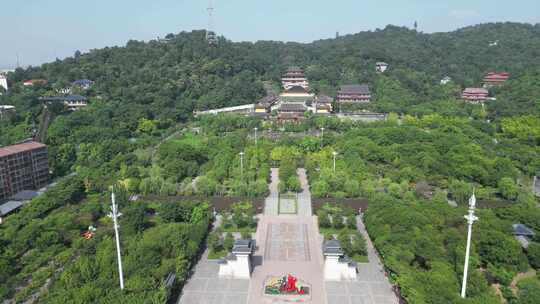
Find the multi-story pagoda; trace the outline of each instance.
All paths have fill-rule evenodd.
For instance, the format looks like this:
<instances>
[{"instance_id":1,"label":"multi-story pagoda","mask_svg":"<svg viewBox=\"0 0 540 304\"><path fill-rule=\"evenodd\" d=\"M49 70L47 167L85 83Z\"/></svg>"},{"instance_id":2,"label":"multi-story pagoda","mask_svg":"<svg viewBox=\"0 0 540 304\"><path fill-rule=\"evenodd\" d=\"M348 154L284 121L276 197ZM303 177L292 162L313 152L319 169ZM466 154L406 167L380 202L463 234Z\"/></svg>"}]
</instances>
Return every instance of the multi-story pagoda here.
<instances>
[{"instance_id":1,"label":"multi-story pagoda","mask_svg":"<svg viewBox=\"0 0 540 304\"><path fill-rule=\"evenodd\" d=\"M282 85L283 87L286 91L294 87L298 86L304 88L307 92L309 89L309 84L307 79L304 73L303 69L302 69L298 67L290 67L287 71L282 77Z\"/></svg>"}]
</instances>

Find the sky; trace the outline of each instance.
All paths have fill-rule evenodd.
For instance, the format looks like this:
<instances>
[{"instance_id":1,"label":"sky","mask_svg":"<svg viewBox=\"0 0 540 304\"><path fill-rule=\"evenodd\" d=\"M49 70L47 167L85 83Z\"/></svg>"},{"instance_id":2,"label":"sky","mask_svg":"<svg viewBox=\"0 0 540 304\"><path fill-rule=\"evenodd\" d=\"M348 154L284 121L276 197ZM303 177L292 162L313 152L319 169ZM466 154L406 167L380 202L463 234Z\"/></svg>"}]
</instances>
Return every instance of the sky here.
<instances>
[{"instance_id":1,"label":"sky","mask_svg":"<svg viewBox=\"0 0 540 304\"><path fill-rule=\"evenodd\" d=\"M341 35L382 28L389 24L412 27L416 20L420 30L426 32L451 31L461 27L480 23L506 21L540 23L540 0L445 0L224 0L213 0L214 12L213 24L216 32L233 41L277 40L306 42L333 37L338 31ZM63 0L0 0L0 18L3 28L0 40L0 68L14 68L17 63L18 54L20 66L35 65L72 55L77 50L86 51L107 46L124 45L130 39L147 41L171 33L207 28L209 18L206 10L211 0L89 0L85 1Z\"/></svg>"}]
</instances>

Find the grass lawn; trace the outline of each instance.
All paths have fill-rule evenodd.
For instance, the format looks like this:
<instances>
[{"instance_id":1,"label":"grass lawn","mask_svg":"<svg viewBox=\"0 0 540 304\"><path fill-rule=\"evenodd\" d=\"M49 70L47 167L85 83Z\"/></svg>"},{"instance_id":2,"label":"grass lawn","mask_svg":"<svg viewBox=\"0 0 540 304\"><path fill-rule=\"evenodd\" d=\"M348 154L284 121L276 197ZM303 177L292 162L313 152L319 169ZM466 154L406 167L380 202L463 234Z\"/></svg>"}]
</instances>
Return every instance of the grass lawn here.
<instances>
[{"instance_id":1,"label":"grass lawn","mask_svg":"<svg viewBox=\"0 0 540 304\"><path fill-rule=\"evenodd\" d=\"M246 227L242 228L230 227L226 228L222 226L219 228L224 232L228 232L232 233L236 232L241 233L243 232L254 233L256 232L256 227Z\"/></svg>"},{"instance_id":2,"label":"grass lawn","mask_svg":"<svg viewBox=\"0 0 540 304\"><path fill-rule=\"evenodd\" d=\"M331 234L338 235L342 232L344 231L348 233L353 234L357 233L357 229L344 228L340 229L332 228L318 228L320 229L320 233L324 235Z\"/></svg>"},{"instance_id":3,"label":"grass lawn","mask_svg":"<svg viewBox=\"0 0 540 304\"><path fill-rule=\"evenodd\" d=\"M228 253L226 250L222 250L215 252L210 250L208 255L208 259L211 260L213 260L225 258Z\"/></svg>"},{"instance_id":4,"label":"grass lawn","mask_svg":"<svg viewBox=\"0 0 540 304\"><path fill-rule=\"evenodd\" d=\"M354 255L352 258L355 262L360 263L368 263L369 261L368 257L363 255Z\"/></svg>"}]
</instances>

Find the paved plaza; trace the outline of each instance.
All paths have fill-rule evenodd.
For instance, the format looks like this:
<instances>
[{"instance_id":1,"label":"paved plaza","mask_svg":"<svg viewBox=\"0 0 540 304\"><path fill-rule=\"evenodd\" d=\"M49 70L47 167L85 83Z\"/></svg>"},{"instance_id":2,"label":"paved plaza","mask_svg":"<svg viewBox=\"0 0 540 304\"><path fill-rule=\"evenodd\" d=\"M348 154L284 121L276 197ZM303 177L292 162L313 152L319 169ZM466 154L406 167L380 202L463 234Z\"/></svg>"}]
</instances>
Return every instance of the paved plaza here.
<instances>
[{"instance_id":1,"label":"paved plaza","mask_svg":"<svg viewBox=\"0 0 540 304\"><path fill-rule=\"evenodd\" d=\"M194 273L187 283L184 287L181 297L178 303L181 304L239 304L247 303L247 299L250 281L251 280L229 279L218 278L218 274L219 266L217 261L209 261L206 253L194 269Z\"/></svg>"},{"instance_id":2,"label":"paved plaza","mask_svg":"<svg viewBox=\"0 0 540 304\"><path fill-rule=\"evenodd\" d=\"M219 266L216 261L209 261L205 253L195 268L194 273L185 286L178 304L273 304L290 303L283 299L264 295L264 282L271 277L280 277L290 273L306 283L310 286L310 295L302 298L302 303L319 304L398 304L398 299L384 274L384 270L360 217L357 218L359 231L367 240L369 263L359 264L357 280L345 282L325 282L323 278L324 258L322 254L322 246L323 238L318 229L316 217L312 215L311 198L305 169L298 169L298 174L303 190L298 194L296 215L279 214L278 169L272 168L271 173L272 180L269 186L270 194L266 199L264 213L260 218L255 236L257 246L252 258L254 268L250 280L227 279L218 277Z\"/></svg>"}]
</instances>

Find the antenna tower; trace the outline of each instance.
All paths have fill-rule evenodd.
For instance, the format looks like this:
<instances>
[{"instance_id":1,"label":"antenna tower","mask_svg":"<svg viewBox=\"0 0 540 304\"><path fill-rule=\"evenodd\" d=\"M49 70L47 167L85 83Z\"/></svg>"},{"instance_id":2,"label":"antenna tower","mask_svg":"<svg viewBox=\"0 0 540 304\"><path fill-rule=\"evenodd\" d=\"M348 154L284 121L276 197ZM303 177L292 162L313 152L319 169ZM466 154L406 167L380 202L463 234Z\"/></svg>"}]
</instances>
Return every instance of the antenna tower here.
<instances>
[{"instance_id":1,"label":"antenna tower","mask_svg":"<svg viewBox=\"0 0 540 304\"><path fill-rule=\"evenodd\" d=\"M213 27L214 27L213 16L214 11L213 0L209 0L209 5L207 9L209 18L208 21L208 27L206 33L206 38L208 42L210 45L214 45L217 43L217 39L216 34Z\"/></svg>"}]
</instances>

